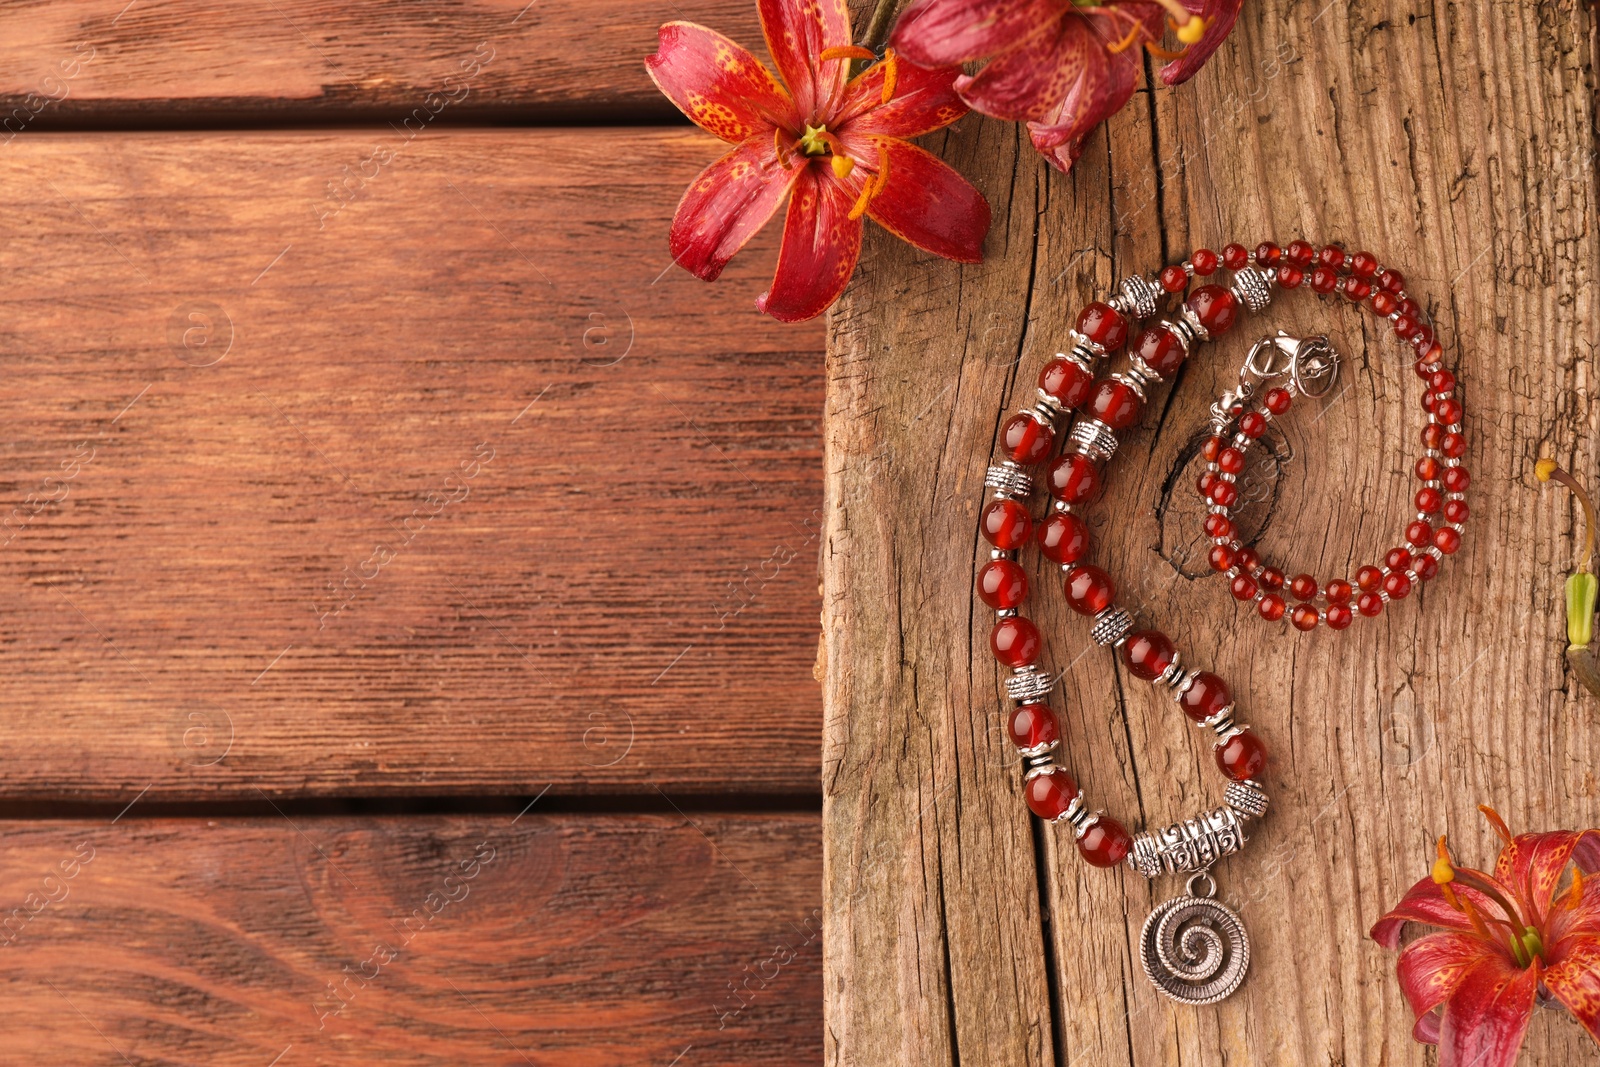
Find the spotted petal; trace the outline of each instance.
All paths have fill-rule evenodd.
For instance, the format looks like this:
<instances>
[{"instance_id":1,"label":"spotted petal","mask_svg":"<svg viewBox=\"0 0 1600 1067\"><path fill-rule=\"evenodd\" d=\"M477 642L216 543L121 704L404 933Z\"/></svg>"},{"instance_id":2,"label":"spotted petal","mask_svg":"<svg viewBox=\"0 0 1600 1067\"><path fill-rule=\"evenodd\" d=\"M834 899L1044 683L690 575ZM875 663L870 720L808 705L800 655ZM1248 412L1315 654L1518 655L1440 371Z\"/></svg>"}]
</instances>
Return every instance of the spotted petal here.
<instances>
[{"instance_id":1,"label":"spotted petal","mask_svg":"<svg viewBox=\"0 0 1600 1067\"><path fill-rule=\"evenodd\" d=\"M1075 33L1072 55L1083 57L1070 65L1073 76L1060 97L1042 119L1028 123L1033 144L1059 169L1068 171L1081 153L1084 140L1092 130L1124 106L1136 88L1141 71L1136 50L1132 48L1117 54L1106 54L1095 31L1080 27ZM1148 18L1159 33L1159 14ZM1086 23L1083 18L1068 21Z\"/></svg>"},{"instance_id":2,"label":"spotted petal","mask_svg":"<svg viewBox=\"0 0 1600 1067\"><path fill-rule=\"evenodd\" d=\"M1494 875L1495 880L1505 885L1522 901L1527 902L1541 917L1548 912L1554 891L1581 845L1586 860L1600 844L1600 831L1563 831L1519 835L1503 847L1497 860Z\"/></svg>"},{"instance_id":3,"label":"spotted petal","mask_svg":"<svg viewBox=\"0 0 1600 1067\"><path fill-rule=\"evenodd\" d=\"M1539 982L1538 963L1520 969L1505 955L1484 956L1469 968L1444 1006L1439 1033L1439 1067L1513 1067L1529 1023Z\"/></svg>"},{"instance_id":4,"label":"spotted petal","mask_svg":"<svg viewBox=\"0 0 1600 1067\"><path fill-rule=\"evenodd\" d=\"M1179 84L1191 78L1217 49L1233 28L1242 6L1242 0L1179 0L1181 6L1206 20L1205 28L1199 41L1185 49L1180 58L1161 68L1159 75L1164 84L1170 86Z\"/></svg>"},{"instance_id":5,"label":"spotted petal","mask_svg":"<svg viewBox=\"0 0 1600 1067\"><path fill-rule=\"evenodd\" d=\"M758 134L706 168L687 189L680 202L671 227L669 242L674 261L706 281L715 280L731 257L770 219L802 169L784 170L776 160L771 138Z\"/></svg>"},{"instance_id":6,"label":"spotted petal","mask_svg":"<svg viewBox=\"0 0 1600 1067\"><path fill-rule=\"evenodd\" d=\"M1409 921L1456 931L1473 931L1473 926L1467 916L1454 908L1446 901L1439 886L1430 878L1424 878L1412 886L1398 904L1381 918L1371 929L1370 936L1385 948L1394 949L1399 946L1403 925ZM1481 914L1498 914L1498 910L1476 891L1457 886L1455 890L1457 895L1469 899Z\"/></svg>"},{"instance_id":7,"label":"spotted petal","mask_svg":"<svg viewBox=\"0 0 1600 1067\"><path fill-rule=\"evenodd\" d=\"M1051 22L1060 19L1063 9L1060 0L917 0L899 15L891 42L898 52L912 62L931 67L954 65L991 56L1013 49Z\"/></svg>"},{"instance_id":8,"label":"spotted petal","mask_svg":"<svg viewBox=\"0 0 1600 1067\"><path fill-rule=\"evenodd\" d=\"M956 261L974 263L982 260L982 246L991 222L990 208L982 194L952 168L928 152L905 141L888 137L873 137L873 141L885 152L888 164L887 182L868 207L868 216L895 235L924 250Z\"/></svg>"},{"instance_id":9,"label":"spotted petal","mask_svg":"<svg viewBox=\"0 0 1600 1067\"><path fill-rule=\"evenodd\" d=\"M1439 1019L1434 1009L1448 1000L1472 968L1488 953L1499 954L1499 950L1476 935L1456 932L1443 932L1424 936L1406 946L1399 958L1396 970L1400 985L1416 1019L1413 1035L1418 1041L1437 1043Z\"/></svg>"},{"instance_id":10,"label":"spotted petal","mask_svg":"<svg viewBox=\"0 0 1600 1067\"><path fill-rule=\"evenodd\" d=\"M1092 33L1087 19L1065 13L1053 21L1042 24L1036 32L1014 48L994 58L975 75L958 77L955 88L972 108L989 116L1009 121L1043 121L1057 108L1075 85L1092 76L1093 69L1105 67L1107 59L1102 42Z\"/></svg>"},{"instance_id":11,"label":"spotted petal","mask_svg":"<svg viewBox=\"0 0 1600 1067\"><path fill-rule=\"evenodd\" d=\"M1548 966L1541 976L1548 990L1574 1015L1596 1041L1600 1041L1600 936L1569 937L1552 949Z\"/></svg>"},{"instance_id":12,"label":"spotted petal","mask_svg":"<svg viewBox=\"0 0 1600 1067\"><path fill-rule=\"evenodd\" d=\"M851 45L851 29L846 0L758 0L758 9L768 50L794 97L801 121L815 123L830 111L848 76L850 62L846 59L821 60L820 55L826 49Z\"/></svg>"},{"instance_id":13,"label":"spotted petal","mask_svg":"<svg viewBox=\"0 0 1600 1067\"><path fill-rule=\"evenodd\" d=\"M794 125L794 104L764 64L746 49L720 34L696 23L677 21L660 27L658 52L644 60L648 72L660 90L695 123L725 141L738 144L763 131L770 140L775 124Z\"/></svg>"},{"instance_id":14,"label":"spotted petal","mask_svg":"<svg viewBox=\"0 0 1600 1067\"><path fill-rule=\"evenodd\" d=\"M851 81L846 87L840 107L833 120L833 126L841 134L886 134L893 137L912 138L945 127L967 113L968 107L953 88L960 71L954 68L932 70L898 60L891 100L886 105L882 99L888 64L878 63Z\"/></svg>"},{"instance_id":15,"label":"spotted petal","mask_svg":"<svg viewBox=\"0 0 1600 1067\"><path fill-rule=\"evenodd\" d=\"M819 315L842 294L854 270L861 247L862 221L848 218L854 200L846 184L833 179L830 171L825 175L821 165L814 163L799 167L787 215L776 273L769 290L756 300L757 308L784 322L797 322Z\"/></svg>"}]
</instances>

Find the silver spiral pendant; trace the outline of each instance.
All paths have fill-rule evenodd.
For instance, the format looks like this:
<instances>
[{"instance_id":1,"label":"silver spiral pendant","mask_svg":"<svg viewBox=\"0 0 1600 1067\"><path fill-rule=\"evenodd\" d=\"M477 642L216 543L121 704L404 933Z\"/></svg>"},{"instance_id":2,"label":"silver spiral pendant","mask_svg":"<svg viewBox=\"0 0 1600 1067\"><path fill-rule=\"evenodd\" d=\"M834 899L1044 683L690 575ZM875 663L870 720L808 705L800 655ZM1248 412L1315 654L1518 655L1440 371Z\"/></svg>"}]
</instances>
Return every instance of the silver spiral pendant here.
<instances>
[{"instance_id":1,"label":"silver spiral pendant","mask_svg":"<svg viewBox=\"0 0 1600 1067\"><path fill-rule=\"evenodd\" d=\"M1240 916L1213 898L1216 884L1205 871L1190 877L1185 895L1164 902L1147 917L1141 935L1141 959L1146 974L1161 992L1175 1000L1188 1005L1206 1005L1222 1000L1234 992L1244 979L1249 963L1249 941ZM1207 891L1196 893L1199 882L1207 883Z\"/></svg>"}]
</instances>

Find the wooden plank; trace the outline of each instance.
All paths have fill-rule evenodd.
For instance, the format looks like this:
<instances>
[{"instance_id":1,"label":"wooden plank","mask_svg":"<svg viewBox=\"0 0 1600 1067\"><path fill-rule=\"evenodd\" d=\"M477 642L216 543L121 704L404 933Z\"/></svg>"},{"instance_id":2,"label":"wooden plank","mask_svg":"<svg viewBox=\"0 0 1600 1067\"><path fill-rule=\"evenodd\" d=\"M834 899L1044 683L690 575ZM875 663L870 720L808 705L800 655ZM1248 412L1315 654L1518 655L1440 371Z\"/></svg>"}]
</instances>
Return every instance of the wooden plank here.
<instances>
[{"instance_id":1,"label":"wooden plank","mask_svg":"<svg viewBox=\"0 0 1600 1067\"><path fill-rule=\"evenodd\" d=\"M697 132L606 130L437 134L401 146L360 194L342 206L323 199L324 183L389 139L385 133L85 135L22 139L12 145L0 190L30 218L0 252L7 282L1 577L11 601L0 631L10 796L198 797L265 792L391 794L539 791L814 794L818 762L818 697L814 681L821 325L785 329L752 309L770 273L776 234L764 236L711 287L670 266L664 234L681 189L718 148Z\"/></svg>"},{"instance_id":2,"label":"wooden plank","mask_svg":"<svg viewBox=\"0 0 1600 1067\"><path fill-rule=\"evenodd\" d=\"M815 816L621 816L513 816L392 819L139 820L136 812L116 823L7 822L0 870L9 1058L41 1065L207 1064L226 1065L491 1064L787 1064L815 1059L820 1050L820 926L817 825Z\"/></svg>"},{"instance_id":3,"label":"wooden plank","mask_svg":"<svg viewBox=\"0 0 1600 1067\"><path fill-rule=\"evenodd\" d=\"M976 271L913 255L879 231L869 237L862 274L831 320L826 448L824 817L828 1063L1422 1063L1389 954L1365 938L1369 927L1426 868L1434 835L1447 831L1462 856L1486 865L1497 846L1474 806L1493 803L1519 830L1600 825L1591 772L1600 738L1592 708L1564 675L1559 600L1575 522L1568 501L1536 490L1530 466L1541 453L1591 472L1600 406L1593 383L1596 245L1590 9L1582 5L1305 5L1272 0L1247 7L1232 40L1190 85L1120 113L1069 177L1047 171L1012 127L967 119L943 144L944 155L983 186L997 213L986 262ZM1076 309L1128 272L1147 272L1199 245L1302 235L1367 247L1404 272L1436 321L1466 390L1473 514L1464 548L1422 595L1344 633L1268 633L1206 570L1188 490L1207 409L1265 323L1247 325L1191 362L1123 439L1097 519L1097 552L1143 620L1172 634L1190 662L1222 673L1276 757L1266 776L1274 807L1244 853L1219 868L1223 895L1241 909L1254 941L1248 981L1229 1001L1204 1009L1173 1006L1145 981L1135 949L1144 915L1179 887L1086 867L1060 829L1030 824L1002 726L1003 690L986 642L992 619L971 594L981 482L1001 420L1030 397L1039 365L1061 346ZM1353 310L1297 293L1277 301L1270 326L1329 333L1345 356L1348 393L1285 422L1285 456L1257 543L1265 553L1327 577L1384 553L1410 517L1419 420L1409 353ZM1090 640L1044 577L1029 604L1064 683L1064 761L1094 801L1134 824L1162 826L1218 803L1220 787L1205 739ZM1575 1063L1593 1053L1588 1037L1558 1011L1534 1019L1526 1062Z\"/></svg>"},{"instance_id":4,"label":"wooden plank","mask_svg":"<svg viewBox=\"0 0 1600 1067\"><path fill-rule=\"evenodd\" d=\"M702 22L760 51L762 39L754 5L743 0L563 0L472 0L468 3L290 0L259 4L220 0L61 1L10 7L0 19L0 143L29 130L116 126L167 127L352 120L431 125L466 121L660 121L679 115L651 84L641 61L655 49L657 26L677 18Z\"/></svg>"}]
</instances>

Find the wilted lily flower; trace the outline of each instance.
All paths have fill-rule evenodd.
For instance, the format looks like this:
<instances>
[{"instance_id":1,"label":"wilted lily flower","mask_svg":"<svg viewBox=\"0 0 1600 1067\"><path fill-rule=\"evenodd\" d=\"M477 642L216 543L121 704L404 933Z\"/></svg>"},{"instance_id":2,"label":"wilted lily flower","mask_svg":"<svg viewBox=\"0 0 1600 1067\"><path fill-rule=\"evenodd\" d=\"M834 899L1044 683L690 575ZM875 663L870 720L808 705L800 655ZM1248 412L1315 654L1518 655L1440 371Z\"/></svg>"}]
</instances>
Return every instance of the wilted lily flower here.
<instances>
[{"instance_id":1,"label":"wilted lily flower","mask_svg":"<svg viewBox=\"0 0 1600 1067\"><path fill-rule=\"evenodd\" d=\"M1566 583L1566 616L1568 635L1567 660L1575 675L1590 692L1600 697L1600 663L1591 649L1597 598L1600 593L1600 581L1591 570L1594 557L1596 517L1593 503L1581 484L1553 460L1540 459L1535 466L1535 477L1541 482L1556 481L1565 486L1578 498L1585 515L1585 541L1583 553Z\"/></svg>"},{"instance_id":2,"label":"wilted lily flower","mask_svg":"<svg viewBox=\"0 0 1600 1067\"><path fill-rule=\"evenodd\" d=\"M1455 865L1441 836L1430 876L1422 879L1372 928L1371 936L1387 948L1398 948L1405 923L1418 923L1442 929L1410 941L1401 951L1396 969L1401 987L1416 1017L1413 1034L1417 1041L1439 1045L1439 1067L1509 1067L1516 1060L1535 1004L1553 999L1565 1007L1600 1042L1600 878L1586 877L1600 868L1600 830L1562 831L1513 836L1493 809L1480 808L1504 843L1492 874Z\"/></svg>"}]
</instances>

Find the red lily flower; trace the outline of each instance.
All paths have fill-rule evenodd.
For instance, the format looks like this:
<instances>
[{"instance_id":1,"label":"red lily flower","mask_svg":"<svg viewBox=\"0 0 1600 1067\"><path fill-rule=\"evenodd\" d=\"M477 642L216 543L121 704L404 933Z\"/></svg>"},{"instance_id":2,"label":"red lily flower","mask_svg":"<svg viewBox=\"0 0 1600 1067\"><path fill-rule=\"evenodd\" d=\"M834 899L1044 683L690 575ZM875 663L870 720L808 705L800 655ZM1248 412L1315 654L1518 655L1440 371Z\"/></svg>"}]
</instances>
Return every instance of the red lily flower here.
<instances>
[{"instance_id":1,"label":"red lily flower","mask_svg":"<svg viewBox=\"0 0 1600 1067\"><path fill-rule=\"evenodd\" d=\"M1442 836L1431 876L1418 882L1373 928L1370 935L1386 948L1398 948L1404 923L1417 922L1444 929L1409 942L1401 952L1396 971L1416 1018L1413 1034L1418 1041L1440 1045L1439 1067L1508 1067L1515 1061L1536 1001L1555 998L1600 1042L1600 879L1584 877L1600 868L1600 829L1512 835L1492 808L1481 809L1504 842L1493 875L1453 865ZM1575 867L1569 884L1561 884L1568 865Z\"/></svg>"},{"instance_id":2,"label":"red lily flower","mask_svg":"<svg viewBox=\"0 0 1600 1067\"><path fill-rule=\"evenodd\" d=\"M1004 120L1027 122L1034 145L1060 170L1068 170L1081 153L1087 133L1127 104L1143 70L1139 45L1170 61L1159 73L1165 85L1176 85L1191 77L1229 34L1243 0L917 0L900 17L891 41L905 59L931 67L989 60L974 76L958 78L955 88L974 110ZM1176 54L1160 47L1167 16L1185 48Z\"/></svg>"},{"instance_id":3,"label":"red lily flower","mask_svg":"<svg viewBox=\"0 0 1600 1067\"><path fill-rule=\"evenodd\" d=\"M737 147L701 173L682 198L671 228L670 245L675 261L708 282L790 196L779 260L772 286L757 301L757 308L783 321L799 321L820 314L842 293L857 264L865 215L919 248L962 262L979 262L991 212L983 196L947 164L905 140L947 126L968 111L953 89L957 70L931 70L898 61L893 53L850 80L850 60L876 56L851 44L846 0L759 0L758 7L769 51L788 89L751 52L708 28L684 21L662 26L658 51L645 62L657 86L696 124Z\"/></svg>"}]
</instances>

